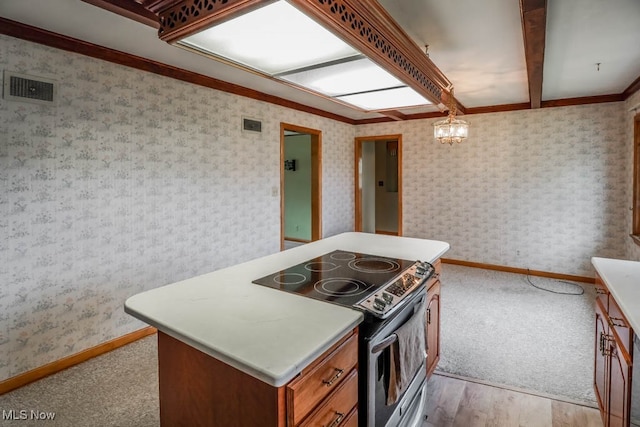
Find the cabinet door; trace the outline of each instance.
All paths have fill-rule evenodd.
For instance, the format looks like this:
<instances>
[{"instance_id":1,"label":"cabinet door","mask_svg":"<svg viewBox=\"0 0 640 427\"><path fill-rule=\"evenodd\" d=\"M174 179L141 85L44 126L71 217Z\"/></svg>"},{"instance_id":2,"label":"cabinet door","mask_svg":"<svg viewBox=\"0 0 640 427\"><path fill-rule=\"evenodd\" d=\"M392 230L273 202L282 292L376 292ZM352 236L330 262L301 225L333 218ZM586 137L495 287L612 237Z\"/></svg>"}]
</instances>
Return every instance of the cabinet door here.
<instances>
[{"instance_id":1,"label":"cabinet door","mask_svg":"<svg viewBox=\"0 0 640 427\"><path fill-rule=\"evenodd\" d=\"M595 282L595 288L597 299L601 301L605 312L608 312L608 304L609 292L601 277L596 273Z\"/></svg>"},{"instance_id":2,"label":"cabinet door","mask_svg":"<svg viewBox=\"0 0 640 427\"><path fill-rule=\"evenodd\" d=\"M605 347L608 330L604 308L600 300L596 300L595 311L595 347L594 388L595 393L603 419L604 426L607 425L605 413L606 414L608 410L607 388L608 384L608 376L607 363L608 359L605 355Z\"/></svg>"},{"instance_id":3,"label":"cabinet door","mask_svg":"<svg viewBox=\"0 0 640 427\"><path fill-rule=\"evenodd\" d=\"M440 333L440 319L439 315L440 311L440 289L441 285L439 281L437 281L428 289L427 296L426 324L427 338L427 375L429 378L435 369L440 357L440 341L439 337Z\"/></svg>"},{"instance_id":4,"label":"cabinet door","mask_svg":"<svg viewBox=\"0 0 640 427\"><path fill-rule=\"evenodd\" d=\"M613 339L608 341L608 345L610 356L610 378L609 401L609 427L627 427L629 424L629 415L630 389L629 385L630 373L630 361L626 359L626 354L621 351L621 343Z\"/></svg>"}]
</instances>

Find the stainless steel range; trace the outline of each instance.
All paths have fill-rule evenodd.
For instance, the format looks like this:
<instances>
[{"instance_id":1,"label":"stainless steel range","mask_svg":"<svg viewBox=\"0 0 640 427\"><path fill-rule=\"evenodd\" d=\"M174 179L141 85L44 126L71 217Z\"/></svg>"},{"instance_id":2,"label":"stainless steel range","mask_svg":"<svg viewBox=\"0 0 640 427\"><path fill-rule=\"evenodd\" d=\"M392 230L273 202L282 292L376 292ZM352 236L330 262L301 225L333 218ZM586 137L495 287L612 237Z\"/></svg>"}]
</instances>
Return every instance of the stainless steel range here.
<instances>
[{"instance_id":1,"label":"stainless steel range","mask_svg":"<svg viewBox=\"0 0 640 427\"><path fill-rule=\"evenodd\" d=\"M434 273L434 267L427 262L413 261L337 250L258 279L254 283L363 311L366 319L360 327L359 342L359 425L370 427L388 426L392 427L419 426L424 418L424 401L426 394L426 354L423 348L414 348L418 362L410 365L413 372L396 397L394 389L398 355L397 344L402 329L411 324L424 326L424 310L426 291L423 285Z\"/></svg>"}]
</instances>

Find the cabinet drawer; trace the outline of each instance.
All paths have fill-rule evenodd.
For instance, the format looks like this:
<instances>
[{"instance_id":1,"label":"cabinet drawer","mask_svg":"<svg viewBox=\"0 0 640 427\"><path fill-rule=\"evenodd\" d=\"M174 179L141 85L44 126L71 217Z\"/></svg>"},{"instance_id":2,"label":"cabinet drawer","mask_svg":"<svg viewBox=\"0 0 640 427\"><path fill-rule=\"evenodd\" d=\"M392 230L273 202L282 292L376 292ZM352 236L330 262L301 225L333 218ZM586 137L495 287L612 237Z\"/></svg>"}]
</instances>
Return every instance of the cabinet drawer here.
<instances>
[{"instance_id":1,"label":"cabinet drawer","mask_svg":"<svg viewBox=\"0 0 640 427\"><path fill-rule=\"evenodd\" d=\"M287 400L289 408L290 425L296 425L321 401L340 385L346 378L348 373L357 365L358 353L358 335L354 334L308 372L303 372L302 376L292 381L287 387ZM356 384L356 400L357 398L357 382Z\"/></svg>"},{"instance_id":2,"label":"cabinet drawer","mask_svg":"<svg viewBox=\"0 0 640 427\"><path fill-rule=\"evenodd\" d=\"M628 360L630 357L630 349L633 344L633 332L628 322L613 297L609 295L608 317L609 327L615 331L619 339L619 344L621 348L626 354Z\"/></svg>"},{"instance_id":3,"label":"cabinet drawer","mask_svg":"<svg viewBox=\"0 0 640 427\"><path fill-rule=\"evenodd\" d=\"M342 427L358 427L358 415L357 408L355 408L339 426Z\"/></svg>"},{"instance_id":4,"label":"cabinet drawer","mask_svg":"<svg viewBox=\"0 0 640 427\"><path fill-rule=\"evenodd\" d=\"M347 416L357 404L358 398L358 383L357 370L353 369L333 393L301 424L301 427L316 427L320 426L327 427L344 427Z\"/></svg>"}]
</instances>

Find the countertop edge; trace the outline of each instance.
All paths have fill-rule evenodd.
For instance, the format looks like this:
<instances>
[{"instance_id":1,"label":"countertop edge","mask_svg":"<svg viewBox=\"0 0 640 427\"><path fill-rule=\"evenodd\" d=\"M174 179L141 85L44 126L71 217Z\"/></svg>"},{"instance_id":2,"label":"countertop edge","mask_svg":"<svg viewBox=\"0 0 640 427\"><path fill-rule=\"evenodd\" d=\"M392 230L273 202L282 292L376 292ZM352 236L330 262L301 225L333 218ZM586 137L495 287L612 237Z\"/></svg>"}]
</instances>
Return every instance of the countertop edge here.
<instances>
[{"instance_id":1,"label":"countertop edge","mask_svg":"<svg viewBox=\"0 0 640 427\"><path fill-rule=\"evenodd\" d=\"M223 311L221 316L199 315L199 311L185 311L195 307L199 310L211 302L220 301L219 292L226 298L231 298L232 305L226 308L240 307L244 315L241 328L255 321L246 307L266 301L270 303L256 306L265 307L266 314L273 316L273 309L281 304L286 305L293 298L305 299L305 297L284 292L275 298L266 292L280 292L258 286L252 292L252 279L336 249L367 253L375 255L434 262L451 248L448 242L418 238L351 232L346 232L285 251L268 255L130 296L124 303L124 312L154 327L159 331L274 387L284 385L364 320L364 314L356 309L344 307L325 308L319 309L310 305L327 303L310 300L304 305L315 315L330 323L317 323L319 335L307 342L303 325L294 327L296 341L290 341L296 345L296 354L285 353L270 344L265 358L259 347L251 346L238 351L240 341L256 334L235 335L229 334L203 333L216 321L228 322L229 314ZM205 293L204 298L194 297L194 291ZM272 317L276 321L282 321L281 317ZM261 337L251 343L260 343ZM265 300L256 300L257 295ZM167 315L167 309L171 310L171 315ZM172 309L177 303L180 308ZM238 287L228 287L232 283ZM222 338L223 342L213 341Z\"/></svg>"},{"instance_id":2,"label":"countertop edge","mask_svg":"<svg viewBox=\"0 0 640 427\"><path fill-rule=\"evenodd\" d=\"M591 260L592 264L613 296L617 304L626 318L630 325L636 335L640 335L640 317L634 316L631 313L635 312L629 307L629 302L627 298L620 294L619 284L613 282L603 263L614 262L629 263L629 265L636 265L640 270L640 262L635 261L597 257L592 257Z\"/></svg>"},{"instance_id":3,"label":"countertop edge","mask_svg":"<svg viewBox=\"0 0 640 427\"><path fill-rule=\"evenodd\" d=\"M268 384L275 387L280 387L287 384L307 366L316 359L348 333L356 327L364 320L364 315L359 311L354 309L350 310L354 313L354 320L344 325L343 329L336 329L336 333L325 341L324 345L318 347L305 358L299 361L299 365L293 365L286 371L278 374L266 372L254 366L243 363L238 359L219 351L191 338L187 335L178 331L174 328L169 328L157 322L141 313L130 308L125 301L125 312L154 327L159 331L176 339L196 349Z\"/></svg>"}]
</instances>

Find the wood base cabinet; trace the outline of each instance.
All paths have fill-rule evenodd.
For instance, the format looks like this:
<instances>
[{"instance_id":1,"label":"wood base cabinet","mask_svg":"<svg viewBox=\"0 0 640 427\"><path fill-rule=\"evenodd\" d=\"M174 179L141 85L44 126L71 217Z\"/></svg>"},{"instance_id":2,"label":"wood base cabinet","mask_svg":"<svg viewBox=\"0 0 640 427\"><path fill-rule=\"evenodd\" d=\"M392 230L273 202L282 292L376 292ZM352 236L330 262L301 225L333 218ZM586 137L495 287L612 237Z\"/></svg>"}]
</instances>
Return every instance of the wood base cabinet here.
<instances>
[{"instance_id":1,"label":"wood base cabinet","mask_svg":"<svg viewBox=\"0 0 640 427\"><path fill-rule=\"evenodd\" d=\"M594 389L603 420L604 427L630 427L631 387L631 375L633 351L633 331L619 308L617 303L600 278L596 276L596 286L597 294L595 312L595 344Z\"/></svg>"},{"instance_id":2,"label":"wood base cabinet","mask_svg":"<svg viewBox=\"0 0 640 427\"><path fill-rule=\"evenodd\" d=\"M427 283L427 296L426 307L427 359L426 367L427 371L427 378L429 378L435 370L440 358L440 294L441 284L439 279L441 271L441 263L439 259L435 264L434 262L435 274Z\"/></svg>"},{"instance_id":3,"label":"wood base cabinet","mask_svg":"<svg viewBox=\"0 0 640 427\"><path fill-rule=\"evenodd\" d=\"M286 385L279 387L274 387L159 331L158 334L159 382L161 426L245 427L250 426L273 427L301 427L327 425L334 427L355 427L358 423L357 403L358 399L358 334L356 328L328 350Z\"/></svg>"}]
</instances>

